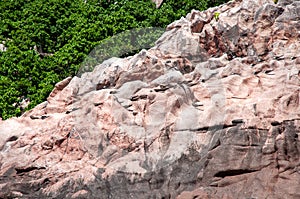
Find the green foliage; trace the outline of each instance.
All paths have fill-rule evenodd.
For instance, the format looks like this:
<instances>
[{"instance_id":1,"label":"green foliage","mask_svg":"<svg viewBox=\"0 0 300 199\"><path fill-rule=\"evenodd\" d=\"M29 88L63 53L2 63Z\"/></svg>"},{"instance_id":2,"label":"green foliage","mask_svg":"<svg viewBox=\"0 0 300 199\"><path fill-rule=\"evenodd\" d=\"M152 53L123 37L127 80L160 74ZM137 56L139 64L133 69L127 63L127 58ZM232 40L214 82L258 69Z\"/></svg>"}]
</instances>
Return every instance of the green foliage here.
<instances>
[{"instance_id":1,"label":"green foliage","mask_svg":"<svg viewBox=\"0 0 300 199\"><path fill-rule=\"evenodd\" d=\"M207 1L207 7L212 7L217 6L221 4L223 4L229 1L227 0L209 0L211 1Z\"/></svg>"},{"instance_id":2,"label":"green foliage","mask_svg":"<svg viewBox=\"0 0 300 199\"><path fill-rule=\"evenodd\" d=\"M214 18L217 22L219 19L220 12L219 14L219 12L215 12L214 14Z\"/></svg>"},{"instance_id":3,"label":"green foliage","mask_svg":"<svg viewBox=\"0 0 300 199\"><path fill-rule=\"evenodd\" d=\"M135 0L43 0L2 0L0 4L0 43L4 42L7 50L3 52L0 51L0 116L4 119L14 116L20 116L24 110L18 106L24 98L30 98L30 104L28 109L44 101L51 91L55 83L63 79L68 76L72 76L76 74L82 63L93 48L99 45L108 45L107 39L126 30L145 27L158 27L165 28L168 24L185 15L193 9L204 10L211 4L204 0L165 0L159 9L155 9L155 4L148 0L143 1ZM122 49L114 49L117 56L128 56L128 53L122 54ZM150 38L145 37L139 41L141 46L150 41ZM139 50L131 47L137 44L128 43L127 47L131 48L133 53ZM100 62L107 57L98 57L96 62ZM225 1L215 1L215 3L223 2ZM114 46L124 45L124 40L123 43Z\"/></svg>"},{"instance_id":4,"label":"green foliage","mask_svg":"<svg viewBox=\"0 0 300 199\"><path fill-rule=\"evenodd\" d=\"M153 28L149 27L147 28L137 28L129 30L123 31L123 32L103 40L99 44L99 45L94 48L88 56L82 63L77 75L80 76L85 72L89 72L93 70L96 65L103 62L103 61L112 57L125 57L136 54L142 49L146 49L151 48L164 32L166 30L163 28Z\"/></svg>"}]
</instances>

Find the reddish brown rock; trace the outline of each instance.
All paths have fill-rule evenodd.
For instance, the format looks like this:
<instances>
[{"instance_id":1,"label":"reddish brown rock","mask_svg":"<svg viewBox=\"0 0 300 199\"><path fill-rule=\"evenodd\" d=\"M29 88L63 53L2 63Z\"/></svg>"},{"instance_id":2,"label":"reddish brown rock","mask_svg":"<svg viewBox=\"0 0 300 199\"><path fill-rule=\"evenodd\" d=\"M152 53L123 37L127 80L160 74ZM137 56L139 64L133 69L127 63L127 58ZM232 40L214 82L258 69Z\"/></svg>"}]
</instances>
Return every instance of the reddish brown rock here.
<instances>
[{"instance_id":1,"label":"reddish brown rock","mask_svg":"<svg viewBox=\"0 0 300 199\"><path fill-rule=\"evenodd\" d=\"M299 198L300 161L299 157L300 143L299 135L300 131L300 28L298 24L300 4L296 1L279 0L277 4L270 0L236 1L201 12L195 11L168 26L166 31L153 48L124 59L112 58L95 67L93 72L85 73L80 77L68 78L57 84L47 100L18 118L0 121L0 198L262 198Z\"/></svg>"}]
</instances>

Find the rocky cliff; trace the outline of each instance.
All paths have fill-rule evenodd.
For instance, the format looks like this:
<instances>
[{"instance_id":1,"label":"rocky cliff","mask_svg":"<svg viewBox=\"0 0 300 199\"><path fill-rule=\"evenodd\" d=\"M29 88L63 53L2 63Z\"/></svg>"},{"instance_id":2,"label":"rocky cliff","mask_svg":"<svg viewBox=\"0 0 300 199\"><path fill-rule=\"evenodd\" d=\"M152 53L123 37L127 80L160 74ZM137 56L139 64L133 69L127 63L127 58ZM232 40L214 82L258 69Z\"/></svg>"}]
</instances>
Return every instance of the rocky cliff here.
<instances>
[{"instance_id":1,"label":"rocky cliff","mask_svg":"<svg viewBox=\"0 0 300 199\"><path fill-rule=\"evenodd\" d=\"M85 73L80 77L68 78L57 84L47 100L19 118L14 118L0 122L0 198L165 198L299 198L300 170L300 104L300 1L280 0L276 3L272 0L236 0L221 6L209 9L203 12L193 11L185 17L169 25L154 47L127 58L112 58L99 65L91 72Z\"/></svg>"}]
</instances>

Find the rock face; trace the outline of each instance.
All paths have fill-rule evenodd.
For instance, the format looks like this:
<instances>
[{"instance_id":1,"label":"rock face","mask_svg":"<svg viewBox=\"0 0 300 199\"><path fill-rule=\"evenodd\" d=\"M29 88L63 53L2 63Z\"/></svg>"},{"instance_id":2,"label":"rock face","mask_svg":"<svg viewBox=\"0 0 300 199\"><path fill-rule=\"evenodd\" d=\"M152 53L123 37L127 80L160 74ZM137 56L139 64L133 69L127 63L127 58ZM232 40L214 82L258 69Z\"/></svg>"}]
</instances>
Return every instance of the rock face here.
<instances>
[{"instance_id":1,"label":"rock face","mask_svg":"<svg viewBox=\"0 0 300 199\"><path fill-rule=\"evenodd\" d=\"M39 105L19 118L14 118L0 122L0 198L183 198L299 198L300 170L300 42L300 1L279 0L277 4L270 0L245 0L236 1L201 12L195 10L183 18L169 25L166 31L153 48L124 59L112 58L97 66L93 72L83 74L81 77L68 78L57 84L47 101Z\"/></svg>"}]
</instances>

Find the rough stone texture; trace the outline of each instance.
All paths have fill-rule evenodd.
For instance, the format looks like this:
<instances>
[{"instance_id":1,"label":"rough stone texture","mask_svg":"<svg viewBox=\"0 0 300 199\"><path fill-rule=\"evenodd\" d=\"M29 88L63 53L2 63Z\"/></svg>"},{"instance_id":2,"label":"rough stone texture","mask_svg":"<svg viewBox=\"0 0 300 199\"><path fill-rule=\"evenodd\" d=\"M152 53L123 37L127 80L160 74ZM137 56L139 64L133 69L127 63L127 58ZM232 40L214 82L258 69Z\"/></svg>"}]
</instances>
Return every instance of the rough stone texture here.
<instances>
[{"instance_id":1,"label":"rough stone texture","mask_svg":"<svg viewBox=\"0 0 300 199\"><path fill-rule=\"evenodd\" d=\"M0 43L0 51L6 51L7 49L5 46L5 44L2 40L2 43Z\"/></svg>"},{"instance_id":2,"label":"rough stone texture","mask_svg":"<svg viewBox=\"0 0 300 199\"><path fill-rule=\"evenodd\" d=\"M83 74L81 77L68 78L57 84L47 101L39 105L19 118L13 118L6 121L0 121L0 198L185 198L299 198L300 170L299 152L300 148L300 108L299 104L300 92L300 2L279 0L277 5L271 0L246 0L230 2L222 6L209 9L203 12L193 11L184 18L170 24L154 48L124 59L112 58L97 66L93 72ZM218 18L214 17L216 12L220 13Z\"/></svg>"},{"instance_id":3,"label":"rough stone texture","mask_svg":"<svg viewBox=\"0 0 300 199\"><path fill-rule=\"evenodd\" d=\"M159 8L163 2L163 0L151 0L156 4L156 8Z\"/></svg>"}]
</instances>

